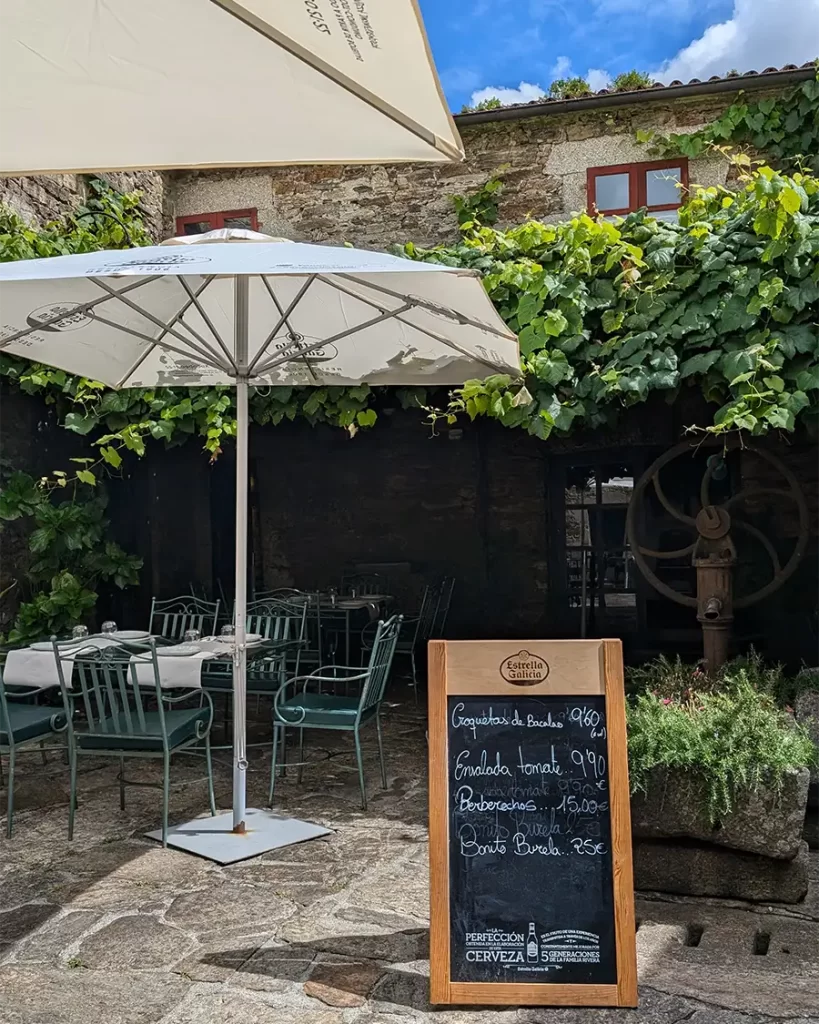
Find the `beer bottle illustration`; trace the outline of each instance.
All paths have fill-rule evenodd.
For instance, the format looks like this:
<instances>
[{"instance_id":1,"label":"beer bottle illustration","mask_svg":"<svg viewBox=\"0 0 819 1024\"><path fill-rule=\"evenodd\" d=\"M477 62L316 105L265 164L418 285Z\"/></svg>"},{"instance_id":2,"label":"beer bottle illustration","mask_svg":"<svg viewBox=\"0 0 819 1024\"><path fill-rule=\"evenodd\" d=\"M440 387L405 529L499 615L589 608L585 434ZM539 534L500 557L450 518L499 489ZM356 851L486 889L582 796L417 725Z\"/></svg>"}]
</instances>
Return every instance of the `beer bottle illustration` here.
<instances>
[{"instance_id":1,"label":"beer bottle illustration","mask_svg":"<svg viewBox=\"0 0 819 1024\"><path fill-rule=\"evenodd\" d=\"M539 949L535 927L535 923L532 921L529 925L526 947L527 962L536 964L539 960Z\"/></svg>"}]
</instances>

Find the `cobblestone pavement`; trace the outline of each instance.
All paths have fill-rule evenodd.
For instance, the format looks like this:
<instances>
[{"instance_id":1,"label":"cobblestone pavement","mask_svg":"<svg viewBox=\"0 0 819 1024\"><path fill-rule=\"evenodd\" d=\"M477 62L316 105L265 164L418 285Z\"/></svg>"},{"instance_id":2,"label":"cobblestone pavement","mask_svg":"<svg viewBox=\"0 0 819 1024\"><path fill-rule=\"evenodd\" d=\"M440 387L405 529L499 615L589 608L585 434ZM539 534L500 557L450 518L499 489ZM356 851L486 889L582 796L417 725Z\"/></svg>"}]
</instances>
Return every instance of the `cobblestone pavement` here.
<instances>
[{"instance_id":1,"label":"cobblestone pavement","mask_svg":"<svg viewBox=\"0 0 819 1024\"><path fill-rule=\"evenodd\" d=\"M428 947L425 736L421 718L403 708L392 707L387 726L389 789L380 791L374 749L366 737L371 809L361 812L349 745L308 748L311 765L300 787L291 773L276 794L279 807L335 830L330 837L225 868L159 846L142 835L158 825L160 800L156 789L129 788L127 810L120 812L115 764L83 763L75 840L67 842L67 775L60 753L51 753L46 767L36 755L22 758L13 841L0 840L0 1024L388 1024L432 1020L445 1024L769 1024L793 1020L819 1022L819 876L806 903L793 908L640 894L637 905L641 1004L639 1010L432 1009L428 1002ZM201 813L207 805L201 758L183 756L173 765L172 822ZM270 750L253 751L250 804L264 805ZM222 808L230 804L229 756L221 754L216 797ZM128 765L129 778L157 781L154 765Z\"/></svg>"}]
</instances>

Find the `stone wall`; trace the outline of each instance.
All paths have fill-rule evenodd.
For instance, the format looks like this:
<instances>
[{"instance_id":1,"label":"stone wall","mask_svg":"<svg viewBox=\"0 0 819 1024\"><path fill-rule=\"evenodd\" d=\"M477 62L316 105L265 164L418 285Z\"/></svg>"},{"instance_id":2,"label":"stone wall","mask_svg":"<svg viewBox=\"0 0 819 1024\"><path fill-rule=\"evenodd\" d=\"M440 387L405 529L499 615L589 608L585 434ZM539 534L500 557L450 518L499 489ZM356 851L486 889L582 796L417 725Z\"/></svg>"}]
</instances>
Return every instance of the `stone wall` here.
<instances>
[{"instance_id":1,"label":"stone wall","mask_svg":"<svg viewBox=\"0 0 819 1024\"><path fill-rule=\"evenodd\" d=\"M590 167L649 160L650 154L634 140L637 129L689 132L716 118L736 97L733 93L706 97L657 102L460 127L466 151L466 162L457 165L329 166L182 172L173 174L170 208L173 217L253 207L257 209L261 231L305 241L339 243L346 241L362 247L383 248L398 241L412 240L423 245L454 239L457 233L449 195L473 191L501 167L506 185L500 208L501 225L516 223L531 215L548 222L586 207L586 170ZM690 181L705 185L725 183L727 167L725 160L710 157L690 161ZM173 230L173 219L165 230Z\"/></svg>"},{"instance_id":2,"label":"stone wall","mask_svg":"<svg viewBox=\"0 0 819 1024\"><path fill-rule=\"evenodd\" d=\"M0 178L0 203L8 206L30 224L40 225L63 216L81 204L86 197L85 177L79 175L64 174ZM123 192L138 190L142 192L141 204L148 229L156 240L163 238L163 226L168 217L166 193L167 175L152 171L115 172L104 176L113 187Z\"/></svg>"}]
</instances>

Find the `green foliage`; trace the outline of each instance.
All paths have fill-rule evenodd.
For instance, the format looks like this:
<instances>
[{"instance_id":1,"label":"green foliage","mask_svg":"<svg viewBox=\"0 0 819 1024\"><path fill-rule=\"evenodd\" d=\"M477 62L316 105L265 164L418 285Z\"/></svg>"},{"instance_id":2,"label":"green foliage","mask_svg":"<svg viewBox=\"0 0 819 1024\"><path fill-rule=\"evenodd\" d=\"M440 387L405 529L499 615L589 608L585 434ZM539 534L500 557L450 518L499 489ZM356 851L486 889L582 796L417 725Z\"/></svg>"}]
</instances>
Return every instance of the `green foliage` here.
<instances>
[{"instance_id":1,"label":"green foliage","mask_svg":"<svg viewBox=\"0 0 819 1024\"><path fill-rule=\"evenodd\" d=\"M591 94L591 89L587 81L581 77L574 77L566 79L557 79L552 82L549 89L549 96L555 99L568 99L580 97Z\"/></svg>"},{"instance_id":2,"label":"green foliage","mask_svg":"<svg viewBox=\"0 0 819 1024\"><path fill-rule=\"evenodd\" d=\"M505 322L520 336L522 377L516 380L495 376L455 389L444 417L488 415L544 439L554 430L565 433L581 424L594 427L610 422L618 408L642 402L654 392L665 392L671 401L681 386L698 386L709 401L719 406L711 423L693 425L717 435L740 430L759 436L773 429L794 430L797 420L815 420L819 404L819 179L797 172L789 176L764 167L751 171L745 163L735 192L724 188L695 189L681 212L679 224L655 220L642 211L616 222L580 215L558 225L530 221L503 232L481 223L478 211L498 195L498 180L493 178L489 195L458 200L463 234L459 244L423 250L411 245L403 250L410 258L476 269Z\"/></svg>"},{"instance_id":3,"label":"green foliage","mask_svg":"<svg viewBox=\"0 0 819 1024\"><path fill-rule=\"evenodd\" d=\"M717 119L693 133L665 135L651 131L637 132L638 141L650 144L652 153L663 156L681 154L690 158L699 157L715 146L728 144L753 148L775 166L787 170L811 168L819 172L819 71L816 77L777 97L768 97L751 104L744 92L739 93L737 100Z\"/></svg>"},{"instance_id":4,"label":"green foliage","mask_svg":"<svg viewBox=\"0 0 819 1024\"><path fill-rule=\"evenodd\" d=\"M778 790L787 772L817 763L817 752L806 731L785 712L778 709L772 697L755 689L741 670L725 681L727 688L710 692L695 691L681 701L644 691L628 702L629 780L634 791L646 791L652 771L663 769L689 774L703 789L709 815L713 823L729 814L740 796L768 785Z\"/></svg>"},{"instance_id":5,"label":"green foliage","mask_svg":"<svg viewBox=\"0 0 819 1024\"><path fill-rule=\"evenodd\" d=\"M486 181L482 187L472 195L454 195L450 197L453 204L461 231L470 231L483 225L492 225L496 223L498 218L498 202L503 191L504 185L499 171ZM407 255L406 250L401 253Z\"/></svg>"},{"instance_id":6,"label":"green foliage","mask_svg":"<svg viewBox=\"0 0 819 1024\"><path fill-rule=\"evenodd\" d=\"M121 588L137 583L142 560L126 554L121 547L105 537L109 522L105 516L106 498L101 490L89 498L72 486L58 485L51 488L22 472L11 473L0 494L0 520L11 521L23 518L31 521L32 528L28 540L32 560L27 575L32 598L20 606L17 619L7 639L12 644L29 643L55 633L62 634L84 619L97 600L95 589L100 582L110 582ZM65 472L57 472L55 479L67 480Z\"/></svg>"},{"instance_id":7,"label":"green foliage","mask_svg":"<svg viewBox=\"0 0 819 1024\"><path fill-rule=\"evenodd\" d=\"M651 76L643 72L634 69L619 74L613 79L612 88L615 91L632 91L642 89L647 89L653 87L653 80Z\"/></svg>"},{"instance_id":8,"label":"green foliage","mask_svg":"<svg viewBox=\"0 0 819 1024\"><path fill-rule=\"evenodd\" d=\"M492 96L485 99L473 106L465 105L461 108L461 113L465 113L489 110L497 109L503 106L501 100L497 97Z\"/></svg>"}]
</instances>

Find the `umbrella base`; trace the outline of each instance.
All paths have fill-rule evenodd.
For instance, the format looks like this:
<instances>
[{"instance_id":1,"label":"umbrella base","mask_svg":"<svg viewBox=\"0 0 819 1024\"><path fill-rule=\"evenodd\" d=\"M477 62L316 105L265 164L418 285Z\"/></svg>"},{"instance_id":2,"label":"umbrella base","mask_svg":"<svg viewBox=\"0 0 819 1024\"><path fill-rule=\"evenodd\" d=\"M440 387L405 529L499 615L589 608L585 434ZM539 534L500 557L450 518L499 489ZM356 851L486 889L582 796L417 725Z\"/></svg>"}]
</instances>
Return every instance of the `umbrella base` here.
<instances>
[{"instance_id":1,"label":"umbrella base","mask_svg":"<svg viewBox=\"0 0 819 1024\"><path fill-rule=\"evenodd\" d=\"M248 809L245 818L247 829L243 834L233 833L233 816L231 810L214 816L202 817L168 829L167 838L168 846L223 864L229 864L255 857L271 850L300 843L331 834L331 830L315 824L288 817L270 810ZM147 837L162 842L161 830L144 833Z\"/></svg>"}]
</instances>

